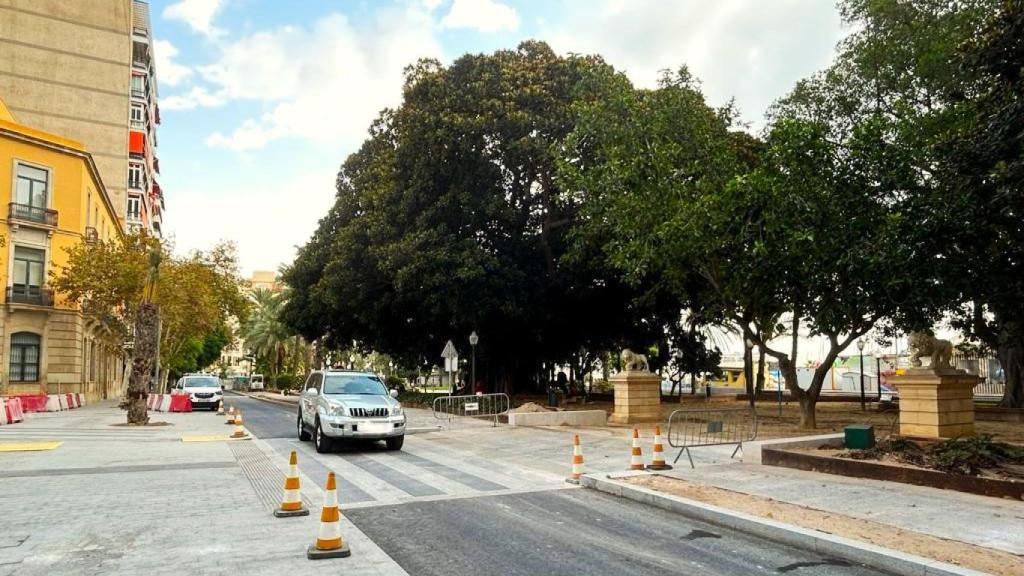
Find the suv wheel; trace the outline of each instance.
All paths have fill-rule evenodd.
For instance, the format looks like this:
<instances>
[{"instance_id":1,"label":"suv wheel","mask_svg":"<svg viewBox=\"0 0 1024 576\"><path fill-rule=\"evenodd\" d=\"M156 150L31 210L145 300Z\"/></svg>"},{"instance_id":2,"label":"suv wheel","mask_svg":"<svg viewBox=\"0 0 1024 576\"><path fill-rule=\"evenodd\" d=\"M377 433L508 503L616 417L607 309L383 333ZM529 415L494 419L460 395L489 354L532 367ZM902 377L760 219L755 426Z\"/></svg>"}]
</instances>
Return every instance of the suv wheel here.
<instances>
[{"instance_id":1,"label":"suv wheel","mask_svg":"<svg viewBox=\"0 0 1024 576\"><path fill-rule=\"evenodd\" d=\"M386 444L388 450L396 451L401 449L404 443L404 436L405 435L401 436L386 438Z\"/></svg>"},{"instance_id":2,"label":"suv wheel","mask_svg":"<svg viewBox=\"0 0 1024 576\"><path fill-rule=\"evenodd\" d=\"M297 436L300 441L308 441L311 437L303 422L302 416L300 411L297 420Z\"/></svg>"},{"instance_id":3,"label":"suv wheel","mask_svg":"<svg viewBox=\"0 0 1024 576\"><path fill-rule=\"evenodd\" d=\"M315 448L318 453L326 453L330 451L331 447L331 440L323 432L319 418L315 419L314 440Z\"/></svg>"}]
</instances>

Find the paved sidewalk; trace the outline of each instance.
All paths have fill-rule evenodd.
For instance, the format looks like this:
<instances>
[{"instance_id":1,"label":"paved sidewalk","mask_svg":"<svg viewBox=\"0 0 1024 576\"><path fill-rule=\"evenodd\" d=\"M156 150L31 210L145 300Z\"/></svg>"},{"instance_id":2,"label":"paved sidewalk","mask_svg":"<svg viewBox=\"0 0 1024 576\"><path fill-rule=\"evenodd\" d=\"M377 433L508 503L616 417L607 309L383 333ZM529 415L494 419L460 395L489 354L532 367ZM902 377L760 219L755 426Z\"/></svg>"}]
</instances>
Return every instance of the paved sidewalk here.
<instances>
[{"instance_id":1,"label":"paved sidewalk","mask_svg":"<svg viewBox=\"0 0 1024 576\"><path fill-rule=\"evenodd\" d=\"M1024 555L1024 502L980 496L949 490L944 490L899 483L847 477L739 462L726 462L710 465L698 463L694 470L683 459L675 469L659 474L741 493L755 495L819 510L867 520L904 529L1017 554ZM694 450L695 454L708 449Z\"/></svg>"},{"instance_id":2,"label":"paved sidewalk","mask_svg":"<svg viewBox=\"0 0 1024 576\"><path fill-rule=\"evenodd\" d=\"M312 505L311 516L277 520L270 512L281 491L286 459L261 440L198 442L181 442L182 435L228 435L233 429L214 413L151 413L151 421L167 421L172 426L139 428L111 426L124 421L124 412L109 402L67 412L30 414L25 423L0 428L0 442L60 441L64 444L50 451L0 453L0 576L58 574L281 574L300 571L305 574L405 575L404 571L356 528L342 515L342 532L353 552L349 559L307 561L304 549L316 538L322 493L307 481L302 494Z\"/></svg>"}]
</instances>

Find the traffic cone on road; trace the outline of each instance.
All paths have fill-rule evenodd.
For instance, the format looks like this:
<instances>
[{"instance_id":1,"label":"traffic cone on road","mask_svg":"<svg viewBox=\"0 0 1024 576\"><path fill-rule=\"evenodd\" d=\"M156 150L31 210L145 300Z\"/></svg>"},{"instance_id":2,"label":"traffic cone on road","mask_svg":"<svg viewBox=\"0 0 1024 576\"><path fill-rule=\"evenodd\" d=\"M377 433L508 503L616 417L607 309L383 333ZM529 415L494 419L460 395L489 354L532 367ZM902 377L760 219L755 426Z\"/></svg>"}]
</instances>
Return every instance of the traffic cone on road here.
<instances>
[{"instance_id":1,"label":"traffic cone on road","mask_svg":"<svg viewBox=\"0 0 1024 576\"><path fill-rule=\"evenodd\" d=\"M307 548L307 559L320 559L342 557L348 557L351 553L349 548L344 542L341 534L340 519L340 513L336 490L336 482L334 471L328 474L318 535L315 543Z\"/></svg>"},{"instance_id":2,"label":"traffic cone on road","mask_svg":"<svg viewBox=\"0 0 1024 576\"><path fill-rule=\"evenodd\" d=\"M235 430L230 437L235 439L242 438L247 438L248 436L243 427L243 421L241 412L237 410L234 421Z\"/></svg>"},{"instance_id":3,"label":"traffic cone on road","mask_svg":"<svg viewBox=\"0 0 1024 576\"><path fill-rule=\"evenodd\" d=\"M634 428L633 431L633 435L630 465L629 470L644 470L644 466L642 452L640 444L638 429Z\"/></svg>"},{"instance_id":4,"label":"traffic cone on road","mask_svg":"<svg viewBox=\"0 0 1024 576\"><path fill-rule=\"evenodd\" d=\"M226 416L226 420L225 423L230 425L234 423L234 414L236 409L233 405L225 412Z\"/></svg>"},{"instance_id":5,"label":"traffic cone on road","mask_svg":"<svg viewBox=\"0 0 1024 576\"><path fill-rule=\"evenodd\" d=\"M651 464L647 466L647 469L654 470L667 470L672 469L672 466L667 464L664 458L664 448L663 446L660 425L657 425L655 431L654 442L652 452L652 460Z\"/></svg>"},{"instance_id":6,"label":"traffic cone on road","mask_svg":"<svg viewBox=\"0 0 1024 576\"><path fill-rule=\"evenodd\" d=\"M580 440L578 435L575 435L573 442L573 455L572 470L570 476L566 478L566 482L574 484L579 484L579 480L583 472L583 467L584 461L581 449Z\"/></svg>"},{"instance_id":7,"label":"traffic cone on road","mask_svg":"<svg viewBox=\"0 0 1024 576\"><path fill-rule=\"evenodd\" d=\"M224 405L224 401L222 400L218 402L218 406L217 415L223 415L225 414Z\"/></svg>"},{"instance_id":8,"label":"traffic cone on road","mask_svg":"<svg viewBox=\"0 0 1024 576\"><path fill-rule=\"evenodd\" d=\"M303 505L300 493L300 480L297 468L297 454L295 450L290 453L289 472L285 480L283 496L281 506L273 512L274 516L279 517L305 516L309 514L309 510Z\"/></svg>"}]
</instances>

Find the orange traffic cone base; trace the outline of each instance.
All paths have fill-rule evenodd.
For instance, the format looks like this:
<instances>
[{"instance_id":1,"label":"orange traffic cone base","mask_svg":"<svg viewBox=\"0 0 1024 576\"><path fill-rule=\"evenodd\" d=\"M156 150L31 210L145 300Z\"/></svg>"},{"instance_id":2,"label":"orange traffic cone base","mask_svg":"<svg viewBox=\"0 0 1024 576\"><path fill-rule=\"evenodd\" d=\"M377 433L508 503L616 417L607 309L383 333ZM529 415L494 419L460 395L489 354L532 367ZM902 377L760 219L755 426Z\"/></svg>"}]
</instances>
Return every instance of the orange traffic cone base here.
<instances>
[{"instance_id":1,"label":"orange traffic cone base","mask_svg":"<svg viewBox=\"0 0 1024 576\"><path fill-rule=\"evenodd\" d=\"M308 516L310 513L309 509L304 506L300 508L295 510L286 510L278 508L273 511L273 516L280 518L289 517L304 516Z\"/></svg>"},{"instance_id":2,"label":"orange traffic cone base","mask_svg":"<svg viewBox=\"0 0 1024 576\"><path fill-rule=\"evenodd\" d=\"M342 544L341 548L337 548L326 550L322 550L316 547L316 545L310 545L307 549L307 558L311 560L349 557L351 552L347 544Z\"/></svg>"},{"instance_id":3,"label":"orange traffic cone base","mask_svg":"<svg viewBox=\"0 0 1024 576\"><path fill-rule=\"evenodd\" d=\"M669 470L673 469L673 466L668 464L664 462L658 463L653 463L653 462L645 467L649 470Z\"/></svg>"},{"instance_id":4,"label":"orange traffic cone base","mask_svg":"<svg viewBox=\"0 0 1024 576\"><path fill-rule=\"evenodd\" d=\"M565 477L565 482L571 484L578 485L580 484L580 480L578 478L568 477L566 479Z\"/></svg>"}]
</instances>

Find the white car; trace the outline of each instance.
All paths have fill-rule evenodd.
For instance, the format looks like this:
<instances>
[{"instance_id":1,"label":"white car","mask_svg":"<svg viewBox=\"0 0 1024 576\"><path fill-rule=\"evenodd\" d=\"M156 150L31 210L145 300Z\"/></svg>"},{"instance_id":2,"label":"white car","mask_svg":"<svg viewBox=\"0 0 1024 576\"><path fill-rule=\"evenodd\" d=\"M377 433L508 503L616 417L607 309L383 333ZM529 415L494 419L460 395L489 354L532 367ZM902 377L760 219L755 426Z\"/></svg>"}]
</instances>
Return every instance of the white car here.
<instances>
[{"instance_id":1,"label":"white car","mask_svg":"<svg viewBox=\"0 0 1024 576\"><path fill-rule=\"evenodd\" d=\"M179 379L174 387L182 392L189 395L193 409L207 408L215 411L223 398L223 392L219 378L213 375L195 374L190 374Z\"/></svg>"}]
</instances>

